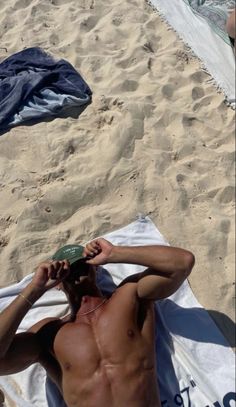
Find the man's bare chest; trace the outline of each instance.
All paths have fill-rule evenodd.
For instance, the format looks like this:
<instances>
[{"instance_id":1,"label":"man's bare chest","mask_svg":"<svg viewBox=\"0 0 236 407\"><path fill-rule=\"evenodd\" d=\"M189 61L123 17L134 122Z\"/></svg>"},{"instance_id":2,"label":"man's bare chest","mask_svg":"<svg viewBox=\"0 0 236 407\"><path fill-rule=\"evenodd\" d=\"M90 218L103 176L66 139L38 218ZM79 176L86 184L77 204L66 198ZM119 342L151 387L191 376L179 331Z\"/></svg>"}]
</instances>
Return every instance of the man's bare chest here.
<instances>
[{"instance_id":1,"label":"man's bare chest","mask_svg":"<svg viewBox=\"0 0 236 407\"><path fill-rule=\"evenodd\" d=\"M125 316L113 315L112 319L108 312L103 315L97 315L81 317L74 322L66 323L57 333L54 340L53 352L63 371L76 371L76 374L86 375L92 374L97 370L103 366L121 366L128 363L132 366L150 362L148 355L152 355L151 347L143 337L136 324L134 319Z\"/></svg>"},{"instance_id":2,"label":"man's bare chest","mask_svg":"<svg viewBox=\"0 0 236 407\"><path fill-rule=\"evenodd\" d=\"M96 353L103 357L109 356L109 353L120 352L125 347L134 346L135 343L140 342L141 335L134 321L129 321L125 318L121 321L117 318L112 319L105 317L98 320L95 318L86 318L84 317L75 322L67 323L60 328L55 337L53 348L55 355L68 355L72 354L81 357L85 353L92 354Z\"/></svg>"}]
</instances>

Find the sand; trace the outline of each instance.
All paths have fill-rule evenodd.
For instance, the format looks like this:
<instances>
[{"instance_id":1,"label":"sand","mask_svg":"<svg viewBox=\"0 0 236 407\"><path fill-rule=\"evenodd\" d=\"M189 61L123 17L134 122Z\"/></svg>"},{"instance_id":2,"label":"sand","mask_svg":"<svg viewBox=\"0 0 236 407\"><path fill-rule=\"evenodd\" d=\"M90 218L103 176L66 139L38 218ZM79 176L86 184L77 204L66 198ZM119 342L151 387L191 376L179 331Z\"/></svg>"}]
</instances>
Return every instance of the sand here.
<instances>
[{"instance_id":1,"label":"sand","mask_svg":"<svg viewBox=\"0 0 236 407\"><path fill-rule=\"evenodd\" d=\"M196 255L196 264L190 278L190 284L198 300L213 316L232 344L233 337L234 298L234 235L234 111L225 104L223 95L217 92L209 75L202 70L199 62L144 0L86 0L82 1L56 0L2 0L0 20L0 61L26 47L39 46L56 57L68 60L82 75L93 91L93 102L79 118L58 119L29 127L21 125L0 137L0 286L12 284L33 271L38 263L48 257L61 245L77 242L82 243L129 223L140 213L149 215L166 239L173 245L191 250Z\"/></svg>"}]
</instances>

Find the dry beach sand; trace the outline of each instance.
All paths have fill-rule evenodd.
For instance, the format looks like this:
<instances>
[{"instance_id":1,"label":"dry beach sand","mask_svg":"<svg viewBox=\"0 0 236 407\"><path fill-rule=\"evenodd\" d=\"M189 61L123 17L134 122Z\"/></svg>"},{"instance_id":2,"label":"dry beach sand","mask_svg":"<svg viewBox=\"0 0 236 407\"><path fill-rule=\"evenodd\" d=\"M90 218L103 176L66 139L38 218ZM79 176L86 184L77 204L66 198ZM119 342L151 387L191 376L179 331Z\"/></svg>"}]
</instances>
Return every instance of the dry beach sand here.
<instances>
[{"instance_id":1,"label":"dry beach sand","mask_svg":"<svg viewBox=\"0 0 236 407\"><path fill-rule=\"evenodd\" d=\"M23 126L13 129L0 138L0 287L20 280L23 276L33 271L36 265L54 252L60 245L76 242L83 242L130 223L140 213L149 215L170 244L192 250L196 257L196 264L190 279L191 286L198 300L214 317L232 344L233 337L232 322L234 315L234 189L234 111L225 104L223 95L218 93L208 74L203 71L199 62L144 0L1 0L0 31L0 61L25 47L39 46L56 57L68 60L82 75L93 91L93 103L85 109L80 118L58 119L29 127Z\"/></svg>"}]
</instances>

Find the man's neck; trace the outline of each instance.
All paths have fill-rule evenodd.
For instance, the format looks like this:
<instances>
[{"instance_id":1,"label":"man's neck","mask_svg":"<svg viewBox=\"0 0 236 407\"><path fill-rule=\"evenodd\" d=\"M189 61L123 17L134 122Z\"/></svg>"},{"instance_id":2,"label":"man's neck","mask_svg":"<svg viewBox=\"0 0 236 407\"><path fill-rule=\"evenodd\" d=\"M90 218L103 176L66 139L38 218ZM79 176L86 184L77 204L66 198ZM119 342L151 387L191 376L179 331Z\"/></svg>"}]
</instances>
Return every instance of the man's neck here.
<instances>
[{"instance_id":1,"label":"man's neck","mask_svg":"<svg viewBox=\"0 0 236 407\"><path fill-rule=\"evenodd\" d=\"M80 284L82 285L78 285L77 289L74 294L73 297L70 298L69 303L70 301L71 315L72 319L74 319L75 318L77 313L80 308L82 299L84 296L95 297L103 297L101 292L95 284Z\"/></svg>"}]
</instances>

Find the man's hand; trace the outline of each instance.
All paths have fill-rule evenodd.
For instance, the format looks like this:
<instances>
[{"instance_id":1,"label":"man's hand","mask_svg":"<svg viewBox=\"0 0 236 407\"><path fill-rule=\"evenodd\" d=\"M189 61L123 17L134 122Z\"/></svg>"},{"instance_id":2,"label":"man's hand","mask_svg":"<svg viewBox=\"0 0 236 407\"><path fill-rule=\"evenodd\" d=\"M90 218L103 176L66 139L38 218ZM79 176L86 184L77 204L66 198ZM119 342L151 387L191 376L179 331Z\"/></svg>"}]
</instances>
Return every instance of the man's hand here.
<instances>
[{"instance_id":1,"label":"man's hand","mask_svg":"<svg viewBox=\"0 0 236 407\"><path fill-rule=\"evenodd\" d=\"M102 238L99 238L94 240L87 244L84 250L84 256L87 256L92 258L88 260L85 262L92 265L103 265L109 263L109 259L111 255L114 248L114 247L111 243L106 240Z\"/></svg>"},{"instance_id":2,"label":"man's hand","mask_svg":"<svg viewBox=\"0 0 236 407\"><path fill-rule=\"evenodd\" d=\"M61 261L45 262L40 265L35 273L31 283L35 288L44 292L56 286L68 276L70 272L70 266L67 260Z\"/></svg>"}]
</instances>

